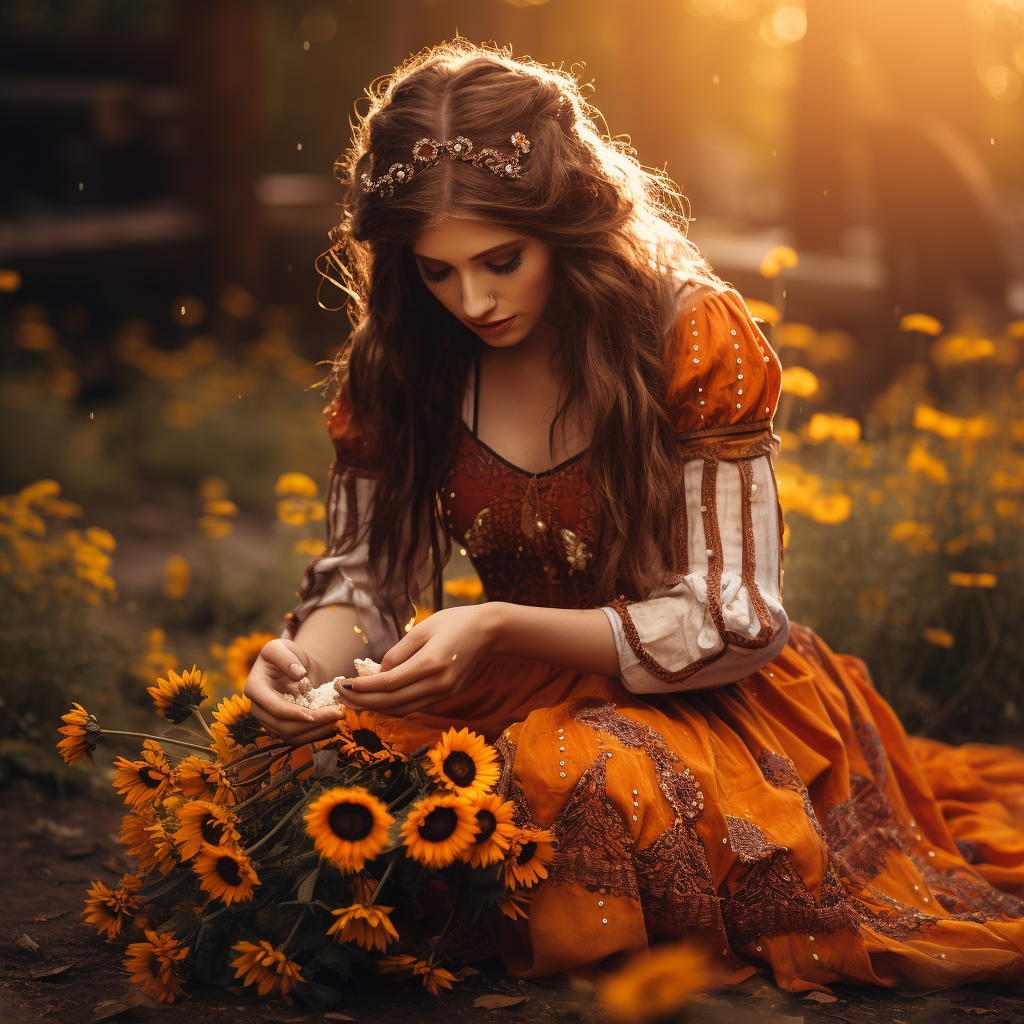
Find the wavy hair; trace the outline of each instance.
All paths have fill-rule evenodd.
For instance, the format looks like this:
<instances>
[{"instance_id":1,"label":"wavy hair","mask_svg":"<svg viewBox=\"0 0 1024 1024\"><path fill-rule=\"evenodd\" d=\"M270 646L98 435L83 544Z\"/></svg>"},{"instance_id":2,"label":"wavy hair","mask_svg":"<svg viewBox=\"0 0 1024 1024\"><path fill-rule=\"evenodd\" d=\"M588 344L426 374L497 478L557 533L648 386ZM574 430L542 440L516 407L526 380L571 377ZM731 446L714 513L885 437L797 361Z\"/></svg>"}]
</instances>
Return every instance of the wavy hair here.
<instances>
[{"instance_id":1,"label":"wavy hair","mask_svg":"<svg viewBox=\"0 0 1024 1024\"><path fill-rule=\"evenodd\" d=\"M593 427L585 470L601 516L604 556L598 569L598 588L605 601L620 593L643 599L674 569L673 506L681 478L674 428L665 411L667 336L675 319L678 288L684 280L722 287L686 234L687 218L680 192L668 177L642 168L629 147L600 134L597 114L571 74L459 39L424 50L368 89L369 108L353 125L353 144L334 169L347 187L341 224L332 231L329 256L348 296L353 332L336 359L327 386L350 393L355 419L378 477L369 534L370 557L388 579L398 570L411 588L413 555L429 530L435 569L435 595L451 543L441 549L437 492L457 453L465 386L478 338L428 292L412 259L411 243L423 229L455 216L482 220L535 237L553 247L556 278L548 316L561 330L562 391L549 438L553 450L556 425L568 416ZM363 176L378 177L396 163L407 163L416 140L469 137L477 150L487 145L507 152L512 132L523 132L533 143L519 179L506 178L448 158L395 187L392 197L363 193Z\"/></svg>"}]
</instances>

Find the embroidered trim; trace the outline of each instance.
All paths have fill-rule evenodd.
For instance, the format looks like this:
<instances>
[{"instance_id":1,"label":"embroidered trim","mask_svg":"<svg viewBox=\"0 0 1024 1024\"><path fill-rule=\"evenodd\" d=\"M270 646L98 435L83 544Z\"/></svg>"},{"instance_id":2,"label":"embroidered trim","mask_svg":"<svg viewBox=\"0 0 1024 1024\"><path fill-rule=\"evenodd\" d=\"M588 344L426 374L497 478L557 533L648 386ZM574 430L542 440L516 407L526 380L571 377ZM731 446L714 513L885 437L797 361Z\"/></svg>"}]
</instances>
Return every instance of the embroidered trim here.
<instances>
[{"instance_id":1,"label":"embroidered trim","mask_svg":"<svg viewBox=\"0 0 1024 1024\"><path fill-rule=\"evenodd\" d=\"M677 433L677 440L681 442L709 437L729 435L743 433L753 433L763 430L772 431L772 419L767 420L749 421L738 423L705 428Z\"/></svg>"},{"instance_id":2,"label":"embroidered trim","mask_svg":"<svg viewBox=\"0 0 1024 1024\"><path fill-rule=\"evenodd\" d=\"M591 891L598 889L617 897L624 896L636 902L640 902L640 893L633 865L634 845L626 821L609 800L606 791L606 758L602 752L583 774L560 812L552 828L556 841L555 852L549 872L549 884L579 884Z\"/></svg>"},{"instance_id":3,"label":"embroidered trim","mask_svg":"<svg viewBox=\"0 0 1024 1024\"><path fill-rule=\"evenodd\" d=\"M666 668L653 658L644 646L627 608L631 602L621 596L608 604L619 615L622 622L624 635L639 662L653 676L664 684L673 685L683 682L725 654L727 649L724 645L721 650L675 671Z\"/></svg>"},{"instance_id":4,"label":"embroidered trim","mask_svg":"<svg viewBox=\"0 0 1024 1024\"><path fill-rule=\"evenodd\" d=\"M752 498L753 468L750 460L740 460L738 464L742 487L741 504L741 519L743 535L742 566L741 575L761 627L758 638L767 631L769 635L774 636L774 623L756 582L756 556L752 517Z\"/></svg>"},{"instance_id":5,"label":"embroidered trim","mask_svg":"<svg viewBox=\"0 0 1024 1024\"><path fill-rule=\"evenodd\" d=\"M768 429L748 439L738 438L701 444L679 444L680 456L686 461L691 461L697 458L708 459L717 459L723 461L737 461L748 458L771 457L773 450L773 436Z\"/></svg>"}]
</instances>

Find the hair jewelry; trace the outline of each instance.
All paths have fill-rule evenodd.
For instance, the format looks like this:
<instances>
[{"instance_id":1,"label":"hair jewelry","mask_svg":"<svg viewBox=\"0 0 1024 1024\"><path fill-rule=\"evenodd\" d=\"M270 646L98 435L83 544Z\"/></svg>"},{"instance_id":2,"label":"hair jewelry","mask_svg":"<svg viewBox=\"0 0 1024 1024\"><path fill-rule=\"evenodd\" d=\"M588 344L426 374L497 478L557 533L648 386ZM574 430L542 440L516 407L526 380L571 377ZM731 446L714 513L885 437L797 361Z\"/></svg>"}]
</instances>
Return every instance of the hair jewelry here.
<instances>
[{"instance_id":1,"label":"hair jewelry","mask_svg":"<svg viewBox=\"0 0 1024 1024\"><path fill-rule=\"evenodd\" d=\"M521 171L520 157L530 152L531 142L522 132L515 132L510 138L514 151L511 156L492 148L485 148L475 151L472 141L462 135L451 140L441 141L425 138L418 140L412 148L413 163L393 163L386 173L375 179L364 173L361 177L363 191L366 195L378 190L383 199L393 196L395 185L406 183L417 173L439 163L444 156L470 163L477 167L489 169L501 178L519 179Z\"/></svg>"}]
</instances>

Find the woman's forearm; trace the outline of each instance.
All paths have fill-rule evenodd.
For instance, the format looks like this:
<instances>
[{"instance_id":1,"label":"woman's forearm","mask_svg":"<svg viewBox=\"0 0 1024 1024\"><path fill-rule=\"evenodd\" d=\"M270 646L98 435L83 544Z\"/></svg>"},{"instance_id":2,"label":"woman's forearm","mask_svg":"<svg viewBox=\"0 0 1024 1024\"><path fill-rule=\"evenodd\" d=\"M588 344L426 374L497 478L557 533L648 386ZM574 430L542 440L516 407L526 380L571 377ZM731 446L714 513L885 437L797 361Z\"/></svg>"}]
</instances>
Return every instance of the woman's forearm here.
<instances>
[{"instance_id":1,"label":"woman's forearm","mask_svg":"<svg viewBox=\"0 0 1024 1024\"><path fill-rule=\"evenodd\" d=\"M612 628L604 612L598 608L586 610L530 607L503 602L492 602L481 607L488 609L491 617L492 651L497 654L521 657L582 672L611 676L619 676L619 663Z\"/></svg>"},{"instance_id":2,"label":"woman's forearm","mask_svg":"<svg viewBox=\"0 0 1024 1024\"><path fill-rule=\"evenodd\" d=\"M329 605L315 609L304 619L293 640L308 654L310 661L309 677L315 686L340 676L350 677L354 675L353 659L366 657L366 645L357 629L356 609L347 605Z\"/></svg>"}]
</instances>

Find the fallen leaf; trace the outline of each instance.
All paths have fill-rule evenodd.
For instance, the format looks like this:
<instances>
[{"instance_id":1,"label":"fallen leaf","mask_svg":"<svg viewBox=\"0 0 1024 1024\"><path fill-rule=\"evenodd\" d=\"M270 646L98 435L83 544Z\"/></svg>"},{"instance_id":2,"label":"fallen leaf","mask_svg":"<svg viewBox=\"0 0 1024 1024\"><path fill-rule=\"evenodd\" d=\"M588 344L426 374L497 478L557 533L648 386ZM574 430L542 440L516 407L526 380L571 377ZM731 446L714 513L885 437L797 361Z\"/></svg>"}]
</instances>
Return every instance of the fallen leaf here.
<instances>
[{"instance_id":1,"label":"fallen leaf","mask_svg":"<svg viewBox=\"0 0 1024 1024\"><path fill-rule=\"evenodd\" d=\"M491 1009L503 1008L518 1005L526 1001L527 996L505 996L494 994L486 994L475 999L473 1005L476 1007Z\"/></svg>"},{"instance_id":2,"label":"fallen leaf","mask_svg":"<svg viewBox=\"0 0 1024 1024\"><path fill-rule=\"evenodd\" d=\"M41 946L26 934L24 933L16 940L16 944L20 947L32 952L38 952Z\"/></svg>"},{"instance_id":3,"label":"fallen leaf","mask_svg":"<svg viewBox=\"0 0 1024 1024\"><path fill-rule=\"evenodd\" d=\"M464 966L454 974L460 980L479 974L480 971L470 966Z\"/></svg>"},{"instance_id":4,"label":"fallen leaf","mask_svg":"<svg viewBox=\"0 0 1024 1024\"><path fill-rule=\"evenodd\" d=\"M34 980L39 980L58 976L68 970L81 963L86 961L88 957L76 957L68 960L47 965L38 968L30 972L31 976Z\"/></svg>"},{"instance_id":5,"label":"fallen leaf","mask_svg":"<svg viewBox=\"0 0 1024 1024\"><path fill-rule=\"evenodd\" d=\"M759 988L751 993L751 997L775 1000L780 1000L780 991L774 990L763 983Z\"/></svg>"},{"instance_id":6,"label":"fallen leaf","mask_svg":"<svg viewBox=\"0 0 1024 1024\"><path fill-rule=\"evenodd\" d=\"M244 989L243 985L232 985L228 986L225 986L225 990L231 994L240 995L243 993Z\"/></svg>"},{"instance_id":7,"label":"fallen leaf","mask_svg":"<svg viewBox=\"0 0 1024 1024\"><path fill-rule=\"evenodd\" d=\"M129 989L121 997L120 1001L129 1007L140 1006L156 1009L160 1008L161 1004L149 996L140 989Z\"/></svg>"},{"instance_id":8,"label":"fallen leaf","mask_svg":"<svg viewBox=\"0 0 1024 1024\"><path fill-rule=\"evenodd\" d=\"M356 1019L341 1013L332 1011L321 1014L324 1019L347 1021L353 1021Z\"/></svg>"},{"instance_id":9,"label":"fallen leaf","mask_svg":"<svg viewBox=\"0 0 1024 1024\"><path fill-rule=\"evenodd\" d=\"M127 1005L116 1000L106 1000L96 1005L92 1022L97 1022L107 1020L117 1016L132 1008Z\"/></svg>"},{"instance_id":10,"label":"fallen leaf","mask_svg":"<svg viewBox=\"0 0 1024 1024\"><path fill-rule=\"evenodd\" d=\"M817 991L809 991L804 994L804 999L811 1002L816 1002L821 1004L825 1004L837 1002L837 997L831 994Z\"/></svg>"},{"instance_id":11,"label":"fallen leaf","mask_svg":"<svg viewBox=\"0 0 1024 1024\"><path fill-rule=\"evenodd\" d=\"M70 908L59 913L48 916L38 916L32 919L35 922L45 922L55 920L64 916L71 912Z\"/></svg>"}]
</instances>

